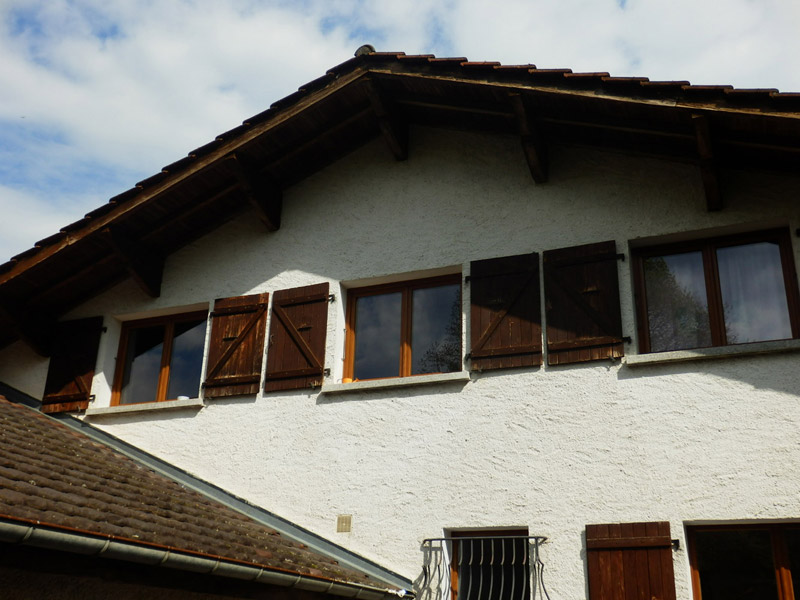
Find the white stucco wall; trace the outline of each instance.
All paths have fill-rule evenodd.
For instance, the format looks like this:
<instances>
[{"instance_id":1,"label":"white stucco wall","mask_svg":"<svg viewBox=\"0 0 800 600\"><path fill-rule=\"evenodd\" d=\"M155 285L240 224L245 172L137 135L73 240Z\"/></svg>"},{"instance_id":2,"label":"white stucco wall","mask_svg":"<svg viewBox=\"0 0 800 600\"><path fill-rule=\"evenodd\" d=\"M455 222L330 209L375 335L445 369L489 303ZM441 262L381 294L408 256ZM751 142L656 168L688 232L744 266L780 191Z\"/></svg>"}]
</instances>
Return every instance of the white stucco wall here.
<instances>
[{"instance_id":1,"label":"white stucco wall","mask_svg":"<svg viewBox=\"0 0 800 600\"><path fill-rule=\"evenodd\" d=\"M586 580L582 534L585 524L669 519L673 537L683 538L686 522L800 518L798 353L783 354L633 367L611 362L474 374L469 382L325 396L313 390L208 401L205 408L90 417L92 424L414 579L421 573L420 541L456 527L528 526L531 534L549 537L541 553L551 598L584 599ZM95 406L108 406L121 319L209 303L217 298L330 281L338 300L330 306L326 364L333 369L332 383L341 376L344 336L342 283L444 268L468 270L469 261L614 239L622 252L638 239L706 229L716 232L800 224L798 182L774 176L732 174L723 180L727 207L719 213L707 213L698 171L693 166L585 149L552 148L550 183L534 185L516 138L413 129L409 161L395 163L379 139L286 192L281 230L270 235L247 214L168 258L160 299L149 299L128 281L72 312L71 317L105 314L107 327L93 389ZM18 343L0 353L0 380L40 396L47 365ZM629 261L619 263L624 333L636 338ZM684 539L674 555L678 598L691 597ZM353 514L353 531L335 533L337 514Z\"/></svg>"}]
</instances>

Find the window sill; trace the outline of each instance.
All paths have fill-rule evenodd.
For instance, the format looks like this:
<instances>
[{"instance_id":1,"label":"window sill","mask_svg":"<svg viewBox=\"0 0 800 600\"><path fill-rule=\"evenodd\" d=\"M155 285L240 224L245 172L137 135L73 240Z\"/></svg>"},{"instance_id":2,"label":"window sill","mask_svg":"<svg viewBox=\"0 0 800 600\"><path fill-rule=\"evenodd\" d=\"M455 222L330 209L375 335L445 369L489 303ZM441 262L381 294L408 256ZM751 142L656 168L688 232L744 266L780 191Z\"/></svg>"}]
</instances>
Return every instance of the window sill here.
<instances>
[{"instance_id":1,"label":"window sill","mask_svg":"<svg viewBox=\"0 0 800 600\"><path fill-rule=\"evenodd\" d=\"M203 401L199 398L190 398L190 399L159 402L151 402L123 405L104 407L88 408L85 413L86 416L94 416L140 412L156 410L165 410L187 408L200 408L204 406Z\"/></svg>"},{"instance_id":2,"label":"window sill","mask_svg":"<svg viewBox=\"0 0 800 600\"><path fill-rule=\"evenodd\" d=\"M630 355L623 358L623 363L630 367L700 360L717 359L738 356L749 356L761 354L800 351L800 339L763 342L688 350L683 350L634 355Z\"/></svg>"},{"instance_id":3,"label":"window sill","mask_svg":"<svg viewBox=\"0 0 800 600\"><path fill-rule=\"evenodd\" d=\"M424 385L459 382L465 383L470 381L470 374L466 371L459 372L403 377L375 380L360 381L338 384L324 384L321 389L321 394L335 394L369 390L377 390Z\"/></svg>"}]
</instances>

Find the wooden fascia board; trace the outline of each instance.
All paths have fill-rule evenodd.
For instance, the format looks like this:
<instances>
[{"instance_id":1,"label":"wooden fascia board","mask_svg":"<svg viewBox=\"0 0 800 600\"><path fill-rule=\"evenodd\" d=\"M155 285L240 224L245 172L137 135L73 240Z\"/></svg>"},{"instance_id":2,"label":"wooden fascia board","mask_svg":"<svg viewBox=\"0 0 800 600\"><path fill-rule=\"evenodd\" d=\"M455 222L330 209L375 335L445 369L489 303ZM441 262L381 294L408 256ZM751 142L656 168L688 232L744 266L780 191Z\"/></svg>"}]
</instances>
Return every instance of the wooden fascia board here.
<instances>
[{"instance_id":1,"label":"wooden fascia board","mask_svg":"<svg viewBox=\"0 0 800 600\"><path fill-rule=\"evenodd\" d=\"M710 111L714 112L756 116L762 118L790 119L800 121L800 112L773 110L762 107L757 108L721 106L713 102L688 102L681 100L633 97L595 91L563 88L550 85L522 84L518 81L508 82L461 77L451 75L430 73L416 73L394 70L389 68L371 67L368 73L397 78L423 79L498 89L506 91L515 91L523 94L527 92L547 95L581 97L630 104L634 104L681 109L689 111Z\"/></svg>"},{"instance_id":2,"label":"wooden fascia board","mask_svg":"<svg viewBox=\"0 0 800 600\"><path fill-rule=\"evenodd\" d=\"M0 285L12 280L24 272L84 238L108 226L121 217L135 210L152 199L168 191L176 185L187 180L201 171L272 129L287 121L364 76L366 70L358 68L353 71L340 77L327 87L320 89L301 99L293 106L278 113L271 119L255 126L235 139L222 144L219 148L198 159L196 163L149 189L144 189L139 196L129 201L99 218L91 221L78 231L67 235L57 243L42 249L35 254L18 262L7 272L0 274Z\"/></svg>"}]
</instances>

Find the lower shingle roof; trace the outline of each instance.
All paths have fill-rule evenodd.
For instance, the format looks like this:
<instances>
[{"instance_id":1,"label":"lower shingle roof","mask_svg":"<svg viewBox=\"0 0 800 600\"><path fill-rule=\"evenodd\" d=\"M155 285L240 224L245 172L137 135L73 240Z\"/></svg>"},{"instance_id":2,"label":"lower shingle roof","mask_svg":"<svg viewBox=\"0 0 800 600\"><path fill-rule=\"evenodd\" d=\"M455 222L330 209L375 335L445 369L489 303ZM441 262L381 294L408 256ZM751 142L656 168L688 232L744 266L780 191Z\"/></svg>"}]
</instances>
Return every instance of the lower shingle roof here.
<instances>
[{"instance_id":1,"label":"lower shingle roof","mask_svg":"<svg viewBox=\"0 0 800 600\"><path fill-rule=\"evenodd\" d=\"M88 536L97 536L151 548L157 548L324 580L383 589L387 587L354 570L340 566L335 560L294 541L238 512L137 464L121 454L26 406L12 403L0 395L0 520L43 527Z\"/></svg>"}]
</instances>

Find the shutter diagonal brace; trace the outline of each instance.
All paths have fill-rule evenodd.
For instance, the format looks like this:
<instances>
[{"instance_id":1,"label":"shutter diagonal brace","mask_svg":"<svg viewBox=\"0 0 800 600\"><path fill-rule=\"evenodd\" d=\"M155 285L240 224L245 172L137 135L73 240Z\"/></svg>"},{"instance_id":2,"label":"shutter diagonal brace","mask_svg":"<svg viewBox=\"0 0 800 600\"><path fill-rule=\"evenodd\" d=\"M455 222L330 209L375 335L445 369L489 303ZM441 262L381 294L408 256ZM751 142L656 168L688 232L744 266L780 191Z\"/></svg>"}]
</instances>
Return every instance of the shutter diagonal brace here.
<instances>
[{"instance_id":1,"label":"shutter diagonal brace","mask_svg":"<svg viewBox=\"0 0 800 600\"><path fill-rule=\"evenodd\" d=\"M599 326L605 333L621 342L623 340L614 333L615 327L603 314L597 311L587 303L583 297L582 297L569 286L565 284L564 280L555 269L549 270L545 268L545 281L553 284L560 288L573 302L579 308Z\"/></svg>"},{"instance_id":2,"label":"shutter diagonal brace","mask_svg":"<svg viewBox=\"0 0 800 600\"><path fill-rule=\"evenodd\" d=\"M299 334L294 324L281 305L276 303L273 307L273 312L285 326L287 332L303 355L312 367L321 371L323 368L321 361L317 358L313 351L307 343Z\"/></svg>"},{"instance_id":3,"label":"shutter diagonal brace","mask_svg":"<svg viewBox=\"0 0 800 600\"><path fill-rule=\"evenodd\" d=\"M256 325L267 308L267 304L260 304L258 309L238 334L236 340L230 344L223 354L220 357L217 362L208 372L206 376L206 381L205 385L208 385L235 351L241 344L245 338Z\"/></svg>"},{"instance_id":4,"label":"shutter diagonal brace","mask_svg":"<svg viewBox=\"0 0 800 600\"><path fill-rule=\"evenodd\" d=\"M472 354L474 355L475 351L483 349L483 347L513 306L517 301L535 276L538 276L538 270L532 270L519 289L513 297L506 304L502 310L497 313L489 324L487 328L473 347Z\"/></svg>"}]
</instances>

